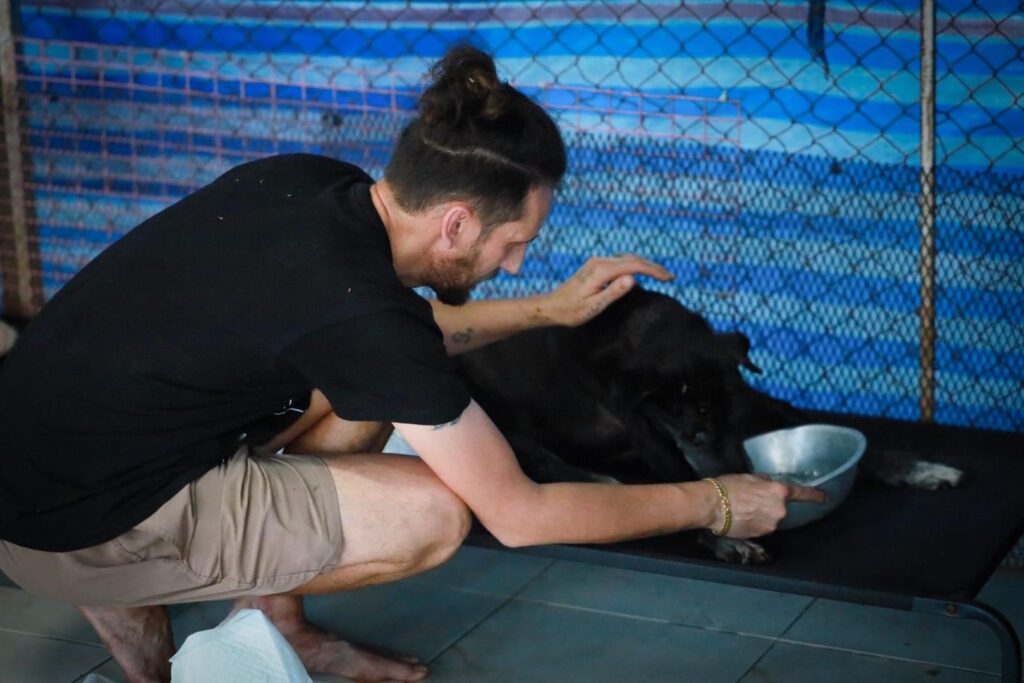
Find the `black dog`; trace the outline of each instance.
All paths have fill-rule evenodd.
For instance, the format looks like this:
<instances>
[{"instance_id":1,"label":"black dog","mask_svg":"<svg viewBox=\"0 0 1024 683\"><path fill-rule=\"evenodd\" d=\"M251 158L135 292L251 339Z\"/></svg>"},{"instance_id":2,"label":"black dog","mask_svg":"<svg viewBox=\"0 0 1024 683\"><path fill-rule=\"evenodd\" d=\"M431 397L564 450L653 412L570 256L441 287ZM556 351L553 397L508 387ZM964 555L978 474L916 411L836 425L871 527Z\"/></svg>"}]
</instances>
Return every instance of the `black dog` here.
<instances>
[{"instance_id":1,"label":"black dog","mask_svg":"<svg viewBox=\"0 0 1024 683\"><path fill-rule=\"evenodd\" d=\"M530 331L455 358L473 396L506 436L526 474L536 481L612 481L624 483L679 482L750 470L741 442L750 436L807 422L801 411L746 384L738 368L761 373L748 356L750 341L741 333L716 333L706 321L673 298L636 287L597 318L578 328L545 328ZM962 472L932 463L881 458L869 464L866 459L860 469L889 484L931 488L958 485ZM767 553L757 543L722 538L706 533L698 537L722 560L752 564L767 561Z\"/></svg>"}]
</instances>

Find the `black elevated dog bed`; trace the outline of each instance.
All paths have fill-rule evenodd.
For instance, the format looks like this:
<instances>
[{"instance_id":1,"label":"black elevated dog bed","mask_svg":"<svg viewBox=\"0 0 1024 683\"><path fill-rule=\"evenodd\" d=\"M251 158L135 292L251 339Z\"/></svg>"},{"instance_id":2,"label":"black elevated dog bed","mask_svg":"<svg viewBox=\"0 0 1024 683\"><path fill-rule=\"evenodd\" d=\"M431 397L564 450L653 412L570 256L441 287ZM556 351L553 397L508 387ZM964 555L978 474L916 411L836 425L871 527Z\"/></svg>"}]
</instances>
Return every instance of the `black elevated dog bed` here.
<instances>
[{"instance_id":1,"label":"black elevated dog bed","mask_svg":"<svg viewBox=\"0 0 1024 683\"><path fill-rule=\"evenodd\" d=\"M544 546L515 550L547 557L849 602L984 621L995 633L1001 643L1002 682L1021 683L1019 638L1005 616L974 598L1024 531L1024 497L1020 492L1024 476L1024 435L841 415L816 416L822 421L859 428L868 438L868 451L883 451L937 461L966 470L968 479L961 488L931 492L892 488L859 481L845 503L831 515L815 523L762 539L774 560L763 567L740 567L719 562L694 543L690 533L601 546ZM486 531L476 526L467 542L481 547L502 548Z\"/></svg>"}]
</instances>

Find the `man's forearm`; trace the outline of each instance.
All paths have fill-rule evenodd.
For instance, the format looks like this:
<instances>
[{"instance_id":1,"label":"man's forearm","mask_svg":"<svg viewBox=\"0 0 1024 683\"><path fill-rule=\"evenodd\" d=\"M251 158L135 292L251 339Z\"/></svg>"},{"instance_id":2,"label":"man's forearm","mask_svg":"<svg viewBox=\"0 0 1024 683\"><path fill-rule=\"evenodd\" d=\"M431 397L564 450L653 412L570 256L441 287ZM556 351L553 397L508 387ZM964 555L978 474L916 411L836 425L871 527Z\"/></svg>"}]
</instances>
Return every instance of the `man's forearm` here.
<instances>
[{"instance_id":1,"label":"man's forearm","mask_svg":"<svg viewBox=\"0 0 1024 683\"><path fill-rule=\"evenodd\" d=\"M502 339L519 332L538 327L556 324L545 308L543 295L512 299L471 301L461 306L450 306L435 300L430 301L436 323L444 335L444 342L449 355L456 355Z\"/></svg>"},{"instance_id":2,"label":"man's forearm","mask_svg":"<svg viewBox=\"0 0 1024 683\"><path fill-rule=\"evenodd\" d=\"M681 484L625 485L577 483L551 483L537 486L535 499L503 520L495 520L493 532L503 544L515 547L556 543L607 543L706 527L713 523L719 502L717 491L710 484L703 482L689 482ZM488 520L481 520L487 526Z\"/></svg>"},{"instance_id":3,"label":"man's forearm","mask_svg":"<svg viewBox=\"0 0 1024 683\"><path fill-rule=\"evenodd\" d=\"M458 307L446 305L435 300L431 300L435 321L444 335L444 343L449 354L454 355L494 342L519 332L538 327L553 325L577 326L585 323L601 313L609 305L627 293L634 283L636 275L645 275L664 281L670 280L673 276L663 267L633 254L608 258L592 257L570 278L546 295L513 299L474 301Z\"/></svg>"}]
</instances>

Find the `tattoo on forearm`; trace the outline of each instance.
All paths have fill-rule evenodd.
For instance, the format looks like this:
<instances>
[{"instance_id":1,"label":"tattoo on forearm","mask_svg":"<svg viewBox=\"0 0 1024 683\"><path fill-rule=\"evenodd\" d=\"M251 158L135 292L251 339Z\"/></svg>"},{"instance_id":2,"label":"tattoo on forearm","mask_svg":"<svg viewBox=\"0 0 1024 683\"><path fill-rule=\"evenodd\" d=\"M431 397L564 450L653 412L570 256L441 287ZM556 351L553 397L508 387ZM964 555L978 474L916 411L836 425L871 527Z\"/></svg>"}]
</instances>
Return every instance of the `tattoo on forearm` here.
<instances>
[{"instance_id":1,"label":"tattoo on forearm","mask_svg":"<svg viewBox=\"0 0 1024 683\"><path fill-rule=\"evenodd\" d=\"M432 429L435 431L442 429L446 427L453 426L459 422L461 418L461 415L450 422L438 425L434 425Z\"/></svg>"},{"instance_id":2,"label":"tattoo on forearm","mask_svg":"<svg viewBox=\"0 0 1024 683\"><path fill-rule=\"evenodd\" d=\"M452 336L452 343L464 345L470 342L475 331L472 327L468 327L463 331L454 333Z\"/></svg>"}]
</instances>

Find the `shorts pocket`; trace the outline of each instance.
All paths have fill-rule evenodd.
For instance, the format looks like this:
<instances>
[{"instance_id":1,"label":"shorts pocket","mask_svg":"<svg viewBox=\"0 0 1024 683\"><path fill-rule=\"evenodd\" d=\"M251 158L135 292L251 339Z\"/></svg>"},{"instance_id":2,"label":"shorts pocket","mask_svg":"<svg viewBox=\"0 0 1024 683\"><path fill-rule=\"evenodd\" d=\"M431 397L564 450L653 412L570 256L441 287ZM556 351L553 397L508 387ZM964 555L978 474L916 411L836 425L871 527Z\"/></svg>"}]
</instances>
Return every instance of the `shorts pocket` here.
<instances>
[{"instance_id":1,"label":"shorts pocket","mask_svg":"<svg viewBox=\"0 0 1024 683\"><path fill-rule=\"evenodd\" d=\"M124 550L142 560L166 559L184 562L188 554L195 528L194 483L185 486L151 515L133 528L117 538Z\"/></svg>"}]
</instances>

